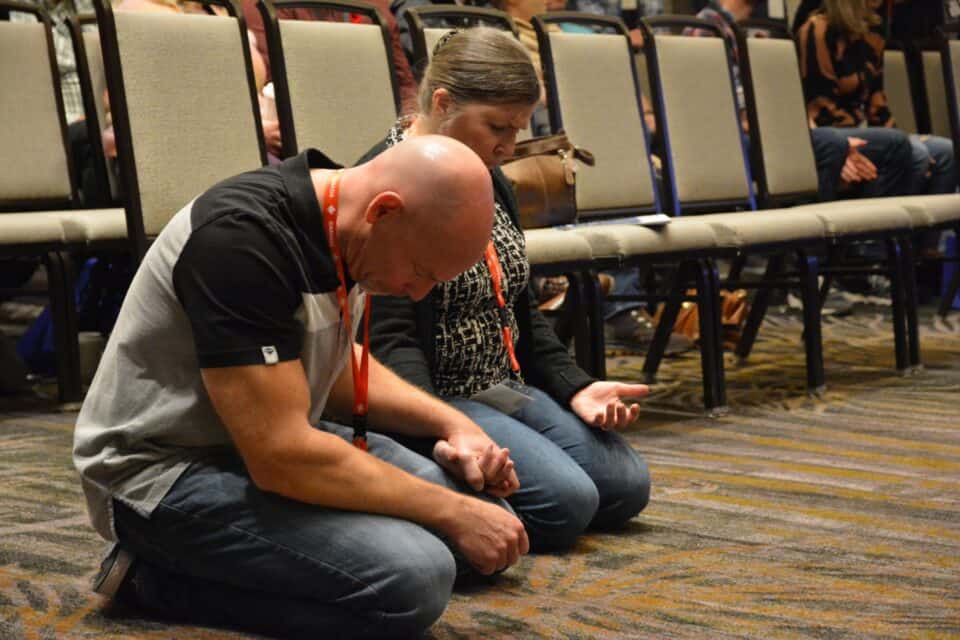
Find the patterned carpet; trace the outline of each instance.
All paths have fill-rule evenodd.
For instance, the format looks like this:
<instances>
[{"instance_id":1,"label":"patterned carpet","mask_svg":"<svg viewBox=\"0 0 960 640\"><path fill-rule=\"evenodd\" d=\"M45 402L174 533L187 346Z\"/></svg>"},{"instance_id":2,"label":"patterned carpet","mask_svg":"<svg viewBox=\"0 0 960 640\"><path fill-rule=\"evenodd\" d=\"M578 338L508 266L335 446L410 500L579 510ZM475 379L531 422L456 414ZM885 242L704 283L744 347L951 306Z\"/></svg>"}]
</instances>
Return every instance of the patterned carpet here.
<instances>
[{"instance_id":1,"label":"patterned carpet","mask_svg":"<svg viewBox=\"0 0 960 640\"><path fill-rule=\"evenodd\" d=\"M626 434L651 465L654 487L651 505L622 532L585 535L574 551L562 556L529 556L491 585L459 591L431 635L436 640L479 638L960 638L960 322L923 321L924 372L906 378L894 374L891 332L884 310L860 309L853 317L827 320L824 333L828 390L822 399L806 398L799 322L792 316L775 316L765 324L751 362L740 366L728 360L730 414L716 420L701 417L699 367L695 353L666 361L643 419ZM52 414L42 402L5 399L0 410L0 639L150 638L237 638L250 636L146 620L108 608L86 586L101 547L87 523L69 456L73 414ZM611 358L610 371L623 379L637 376L639 358Z\"/></svg>"}]
</instances>

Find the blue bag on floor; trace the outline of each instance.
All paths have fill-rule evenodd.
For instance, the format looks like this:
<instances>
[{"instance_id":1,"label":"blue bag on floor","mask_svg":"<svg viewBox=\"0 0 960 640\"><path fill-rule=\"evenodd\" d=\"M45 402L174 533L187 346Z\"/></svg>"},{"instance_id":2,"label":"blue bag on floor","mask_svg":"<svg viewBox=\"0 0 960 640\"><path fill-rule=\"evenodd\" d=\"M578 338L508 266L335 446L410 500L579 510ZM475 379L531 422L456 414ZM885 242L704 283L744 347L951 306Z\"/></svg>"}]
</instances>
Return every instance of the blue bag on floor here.
<instances>
[{"instance_id":1,"label":"blue bag on floor","mask_svg":"<svg viewBox=\"0 0 960 640\"><path fill-rule=\"evenodd\" d=\"M77 276L74 300L76 305L78 326L80 331L97 331L106 335L112 330L127 289L132 278L132 271L128 260L109 260L90 258L84 263ZM48 305L33 322L18 342L16 347L17 353L33 374L52 375L56 370L56 361L54 331L50 309Z\"/></svg>"}]
</instances>

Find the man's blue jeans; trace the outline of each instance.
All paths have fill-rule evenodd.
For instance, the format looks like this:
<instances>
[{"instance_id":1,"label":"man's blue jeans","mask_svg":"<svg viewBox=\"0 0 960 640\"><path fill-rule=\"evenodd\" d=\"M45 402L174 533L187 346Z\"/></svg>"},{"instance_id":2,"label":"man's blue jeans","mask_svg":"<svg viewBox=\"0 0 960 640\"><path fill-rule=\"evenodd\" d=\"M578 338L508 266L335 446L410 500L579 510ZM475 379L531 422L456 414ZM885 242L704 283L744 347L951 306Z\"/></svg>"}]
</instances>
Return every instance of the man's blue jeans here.
<instances>
[{"instance_id":1,"label":"man's blue jeans","mask_svg":"<svg viewBox=\"0 0 960 640\"><path fill-rule=\"evenodd\" d=\"M281 637L342 638L417 637L441 615L449 599L460 562L440 537L415 523L391 517L330 509L302 503L257 489L238 455L231 451L191 465L148 520L115 500L116 529L122 545L137 556L134 579L138 602L148 610L181 620L238 627ZM369 453L417 476L458 491L469 492L435 463L380 434L369 434ZM325 422L319 427L349 440L350 429Z\"/></svg>"},{"instance_id":2,"label":"man's blue jeans","mask_svg":"<svg viewBox=\"0 0 960 640\"><path fill-rule=\"evenodd\" d=\"M446 399L449 403L473 419L499 446L509 448L520 483L520 489L507 500L524 523L533 551L561 550L571 547L576 539L588 526L603 528L620 526L640 512L649 502L650 478L647 466L619 433L592 428L541 390L528 386L523 389L532 399L510 416L486 405L460 398Z\"/></svg>"}]
</instances>

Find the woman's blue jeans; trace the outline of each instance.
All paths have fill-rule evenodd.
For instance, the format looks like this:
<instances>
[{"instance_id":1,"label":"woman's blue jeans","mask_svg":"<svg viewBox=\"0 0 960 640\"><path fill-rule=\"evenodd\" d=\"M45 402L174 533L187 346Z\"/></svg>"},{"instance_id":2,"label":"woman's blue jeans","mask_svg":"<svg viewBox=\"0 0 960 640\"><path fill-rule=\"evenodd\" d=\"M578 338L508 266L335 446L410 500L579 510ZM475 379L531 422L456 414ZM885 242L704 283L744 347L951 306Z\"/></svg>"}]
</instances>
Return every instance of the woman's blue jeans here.
<instances>
[{"instance_id":1,"label":"woman's blue jeans","mask_svg":"<svg viewBox=\"0 0 960 640\"><path fill-rule=\"evenodd\" d=\"M531 400L509 416L486 405L460 398L446 400L477 422L499 446L509 448L520 483L520 489L507 499L524 524L534 552L568 549L587 527L609 528L621 525L639 513L649 503L650 479L647 465L619 433L592 428L541 390L528 386L523 389Z\"/></svg>"}]
</instances>

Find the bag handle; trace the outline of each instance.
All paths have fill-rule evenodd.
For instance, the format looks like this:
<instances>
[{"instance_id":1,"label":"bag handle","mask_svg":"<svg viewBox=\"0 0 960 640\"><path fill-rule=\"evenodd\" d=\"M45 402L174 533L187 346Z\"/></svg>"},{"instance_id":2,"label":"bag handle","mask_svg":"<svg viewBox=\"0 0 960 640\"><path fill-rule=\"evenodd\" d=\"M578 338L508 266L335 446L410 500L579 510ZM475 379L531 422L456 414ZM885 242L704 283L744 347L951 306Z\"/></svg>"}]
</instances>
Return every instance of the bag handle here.
<instances>
[{"instance_id":1,"label":"bag handle","mask_svg":"<svg viewBox=\"0 0 960 640\"><path fill-rule=\"evenodd\" d=\"M519 142L515 146L514 155L507 162L537 155L546 155L559 152L563 154L572 152L573 157L590 166L594 166L595 158L593 154L585 149L573 145L563 131L552 135L534 138Z\"/></svg>"}]
</instances>

